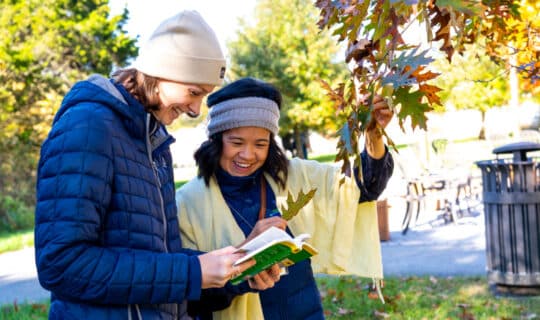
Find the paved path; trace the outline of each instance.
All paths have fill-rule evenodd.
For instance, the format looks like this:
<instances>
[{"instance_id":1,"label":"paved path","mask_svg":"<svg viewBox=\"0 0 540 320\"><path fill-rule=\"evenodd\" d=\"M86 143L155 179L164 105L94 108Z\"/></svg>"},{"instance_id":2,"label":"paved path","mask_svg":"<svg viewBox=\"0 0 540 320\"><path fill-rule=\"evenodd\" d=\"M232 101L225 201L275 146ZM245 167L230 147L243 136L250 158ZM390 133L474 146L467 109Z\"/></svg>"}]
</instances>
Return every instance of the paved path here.
<instances>
[{"instance_id":1,"label":"paved path","mask_svg":"<svg viewBox=\"0 0 540 320\"><path fill-rule=\"evenodd\" d=\"M12 303L35 302L45 300L49 298L49 293L40 286L37 277L35 265L34 252L34 248L29 248L18 251L6 253L0 255L0 305Z\"/></svg>"},{"instance_id":2,"label":"paved path","mask_svg":"<svg viewBox=\"0 0 540 320\"><path fill-rule=\"evenodd\" d=\"M464 217L456 224L443 224L438 220L425 221L416 226L405 235L401 234L400 230L391 231L390 240L382 243L383 264L385 276L429 275L440 276L469 275L477 275L482 276L486 275L485 230L484 226L483 215Z\"/></svg>"}]
</instances>

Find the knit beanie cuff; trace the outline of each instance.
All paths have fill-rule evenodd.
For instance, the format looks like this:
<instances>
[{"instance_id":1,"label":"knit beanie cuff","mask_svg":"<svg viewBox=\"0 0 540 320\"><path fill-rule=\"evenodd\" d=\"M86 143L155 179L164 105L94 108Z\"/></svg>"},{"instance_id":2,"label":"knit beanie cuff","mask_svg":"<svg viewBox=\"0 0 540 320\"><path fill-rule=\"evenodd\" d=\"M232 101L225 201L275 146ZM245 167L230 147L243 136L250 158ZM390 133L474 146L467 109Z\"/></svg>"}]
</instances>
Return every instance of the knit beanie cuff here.
<instances>
[{"instance_id":1,"label":"knit beanie cuff","mask_svg":"<svg viewBox=\"0 0 540 320\"><path fill-rule=\"evenodd\" d=\"M234 128L252 126L267 129L275 135L277 135L279 130L279 107L273 100L259 97L246 97L227 100L211 106L208 118L208 124L207 126L208 136Z\"/></svg>"},{"instance_id":2,"label":"knit beanie cuff","mask_svg":"<svg viewBox=\"0 0 540 320\"><path fill-rule=\"evenodd\" d=\"M143 51L134 64L135 68L144 73L151 76L173 81L198 84L222 85L226 68L224 59L218 59L195 57L188 57L184 56L174 57L167 53L160 54L153 52L147 56ZM160 56L168 59L159 59Z\"/></svg>"}]
</instances>

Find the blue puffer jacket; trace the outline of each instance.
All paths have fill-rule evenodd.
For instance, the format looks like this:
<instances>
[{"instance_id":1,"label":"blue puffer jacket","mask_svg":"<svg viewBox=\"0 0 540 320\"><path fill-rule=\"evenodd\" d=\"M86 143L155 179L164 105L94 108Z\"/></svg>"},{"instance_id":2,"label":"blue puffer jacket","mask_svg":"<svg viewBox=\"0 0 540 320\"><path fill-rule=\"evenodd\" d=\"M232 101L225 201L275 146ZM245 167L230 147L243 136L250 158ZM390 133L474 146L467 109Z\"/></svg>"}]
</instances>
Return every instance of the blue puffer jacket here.
<instances>
[{"instance_id":1,"label":"blue puffer jacket","mask_svg":"<svg viewBox=\"0 0 540 320\"><path fill-rule=\"evenodd\" d=\"M40 284L52 293L49 319L179 319L185 310L184 299L199 299L201 288L201 272L197 257L181 249L175 199L171 154L168 147L174 140L124 88L100 76L92 76L86 81L77 83L66 96L55 118L53 127L42 147L38 170L35 236L36 262Z\"/></svg>"}]
</instances>

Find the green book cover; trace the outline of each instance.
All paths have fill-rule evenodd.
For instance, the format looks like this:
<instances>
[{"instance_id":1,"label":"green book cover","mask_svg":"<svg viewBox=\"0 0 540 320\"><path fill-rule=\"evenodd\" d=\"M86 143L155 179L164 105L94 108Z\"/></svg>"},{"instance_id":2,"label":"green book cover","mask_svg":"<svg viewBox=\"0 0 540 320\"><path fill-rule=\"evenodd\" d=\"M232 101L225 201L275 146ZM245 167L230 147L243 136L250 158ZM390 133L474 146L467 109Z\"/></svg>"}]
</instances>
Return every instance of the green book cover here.
<instances>
[{"instance_id":1,"label":"green book cover","mask_svg":"<svg viewBox=\"0 0 540 320\"><path fill-rule=\"evenodd\" d=\"M311 236L303 234L293 238L283 230L275 227L271 227L238 249L239 252L245 252L246 255L234 263L237 265L250 259L254 259L257 263L236 277L231 279L231 283L235 285L260 272L268 268L277 263L283 266L289 266L300 261L307 259L317 254L317 250L305 241Z\"/></svg>"}]
</instances>

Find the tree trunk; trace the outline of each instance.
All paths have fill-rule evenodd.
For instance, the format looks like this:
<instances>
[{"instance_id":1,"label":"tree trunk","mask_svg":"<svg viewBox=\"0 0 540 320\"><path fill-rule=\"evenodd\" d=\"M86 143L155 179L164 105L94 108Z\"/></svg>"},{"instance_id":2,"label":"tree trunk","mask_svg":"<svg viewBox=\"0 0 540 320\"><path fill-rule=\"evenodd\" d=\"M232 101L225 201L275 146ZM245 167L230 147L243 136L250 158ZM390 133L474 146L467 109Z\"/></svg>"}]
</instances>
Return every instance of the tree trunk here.
<instances>
[{"instance_id":1,"label":"tree trunk","mask_svg":"<svg viewBox=\"0 0 540 320\"><path fill-rule=\"evenodd\" d=\"M294 129L294 139L295 151L294 156L298 157L303 159L304 157L302 149L302 147L301 132L297 126L295 126Z\"/></svg>"},{"instance_id":2,"label":"tree trunk","mask_svg":"<svg viewBox=\"0 0 540 320\"><path fill-rule=\"evenodd\" d=\"M485 111L482 110L481 113L481 126L480 131L478 137L479 140L486 140L485 129Z\"/></svg>"},{"instance_id":3,"label":"tree trunk","mask_svg":"<svg viewBox=\"0 0 540 320\"><path fill-rule=\"evenodd\" d=\"M519 80L516 68L517 68L518 64L517 59L517 55L515 54L511 54L509 58L510 63L509 64L509 75L510 97L510 103L511 107L515 107L519 106Z\"/></svg>"}]
</instances>

